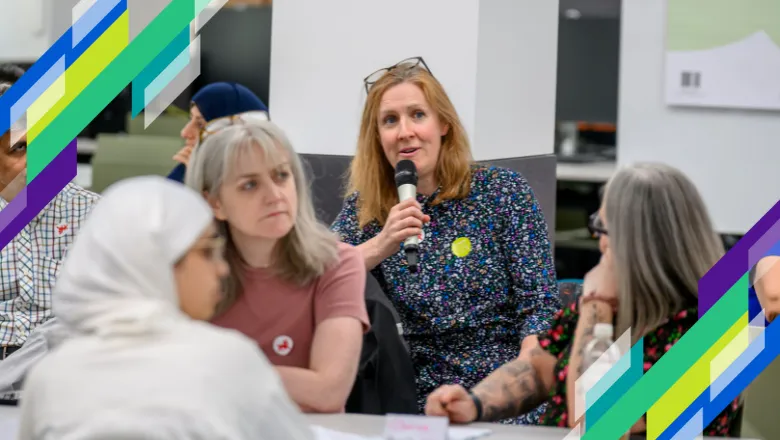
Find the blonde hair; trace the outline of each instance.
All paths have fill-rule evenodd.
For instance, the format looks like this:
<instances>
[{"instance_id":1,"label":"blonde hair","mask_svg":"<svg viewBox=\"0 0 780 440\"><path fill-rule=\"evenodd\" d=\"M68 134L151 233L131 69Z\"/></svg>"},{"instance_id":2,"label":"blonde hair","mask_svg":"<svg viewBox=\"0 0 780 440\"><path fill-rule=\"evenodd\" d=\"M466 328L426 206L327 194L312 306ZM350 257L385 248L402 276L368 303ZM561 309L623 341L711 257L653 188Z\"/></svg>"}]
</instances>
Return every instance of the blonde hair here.
<instances>
[{"instance_id":1,"label":"blonde hair","mask_svg":"<svg viewBox=\"0 0 780 440\"><path fill-rule=\"evenodd\" d=\"M722 241L715 232L707 210L695 185L679 170L660 163L641 163L619 170L607 183L604 199L606 222L617 282L619 304L617 319L616 338L631 327L633 343L639 341L644 335L660 326L672 315L698 302L698 281L725 253Z\"/></svg>"},{"instance_id":2,"label":"blonde hair","mask_svg":"<svg viewBox=\"0 0 780 440\"><path fill-rule=\"evenodd\" d=\"M435 170L435 178L442 190L431 203L435 205L444 200L464 198L469 194L470 187L472 158L468 138L454 107L440 83L426 70L418 67L412 68L402 65L389 71L376 81L369 91L364 108L360 129L357 150L348 172L348 194L357 192L359 196L358 203L358 223L362 227L374 220L383 225L392 207L398 203L397 191L394 181L394 169L388 162L383 152L378 131L378 118L381 99L387 90L402 83L414 84L421 89L425 98L442 123L448 126L447 134L442 137L442 143Z\"/></svg>"},{"instance_id":3,"label":"blonde hair","mask_svg":"<svg viewBox=\"0 0 780 440\"><path fill-rule=\"evenodd\" d=\"M274 274L287 281L302 285L307 285L323 274L330 265L338 260L337 236L317 220L306 178L301 161L283 132L273 122L253 121L230 126L208 137L195 150L188 166L184 184L209 197L218 197L226 175L229 175L246 154L257 154L255 149L259 148L264 158L276 164L288 159L294 178L298 201L296 221L291 231L276 244L272 257ZM226 285L225 299L218 308L218 314L229 307L242 293L241 273L243 265L237 249L231 237L228 222L219 222L219 230L227 239L226 257L231 269Z\"/></svg>"}]
</instances>

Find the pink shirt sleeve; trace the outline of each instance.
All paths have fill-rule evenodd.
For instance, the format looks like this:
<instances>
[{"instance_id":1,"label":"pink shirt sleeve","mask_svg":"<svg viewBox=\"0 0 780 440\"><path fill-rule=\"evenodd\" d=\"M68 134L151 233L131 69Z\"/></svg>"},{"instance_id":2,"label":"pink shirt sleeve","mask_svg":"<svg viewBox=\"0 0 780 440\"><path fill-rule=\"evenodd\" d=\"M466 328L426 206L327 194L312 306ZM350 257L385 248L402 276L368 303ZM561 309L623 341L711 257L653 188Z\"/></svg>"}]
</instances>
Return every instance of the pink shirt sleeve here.
<instances>
[{"instance_id":1,"label":"pink shirt sleeve","mask_svg":"<svg viewBox=\"0 0 780 440\"><path fill-rule=\"evenodd\" d=\"M338 317L352 317L359 320L363 326L363 331L367 332L370 327L365 301L365 294L366 272L364 260L359 250L351 245L339 243L339 262L323 274L317 282L315 297L315 326L327 319Z\"/></svg>"}]
</instances>

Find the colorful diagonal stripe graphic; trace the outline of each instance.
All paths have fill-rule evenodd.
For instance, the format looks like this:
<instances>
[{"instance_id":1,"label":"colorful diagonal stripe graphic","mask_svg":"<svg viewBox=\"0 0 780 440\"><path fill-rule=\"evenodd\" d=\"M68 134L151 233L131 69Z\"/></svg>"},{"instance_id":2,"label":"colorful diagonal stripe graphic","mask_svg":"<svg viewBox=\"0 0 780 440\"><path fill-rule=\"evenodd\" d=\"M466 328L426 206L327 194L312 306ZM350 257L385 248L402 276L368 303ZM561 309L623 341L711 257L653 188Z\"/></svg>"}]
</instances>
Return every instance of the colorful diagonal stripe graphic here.
<instances>
[{"instance_id":1,"label":"colorful diagonal stripe graphic","mask_svg":"<svg viewBox=\"0 0 780 440\"><path fill-rule=\"evenodd\" d=\"M210 18L225 1L183 0L150 1L146 0L84 0L74 8L75 22L0 100L0 132L5 132L16 121L26 117L28 133L27 175L28 187L0 212L0 248L4 248L76 174L75 136L119 93L151 65L157 74L141 87L141 95L155 79L153 95L165 98L183 88L182 80L195 80L190 70L187 76L177 75L159 76L176 57L160 62L159 53L183 42L182 35L187 37L184 47L188 48L191 25L202 11ZM190 64L199 65L190 57ZM177 73L182 71L181 66L176 66ZM158 104L166 103L164 98Z\"/></svg>"},{"instance_id":2,"label":"colorful diagonal stripe graphic","mask_svg":"<svg viewBox=\"0 0 780 440\"><path fill-rule=\"evenodd\" d=\"M780 349L773 342L780 330L776 324L763 328L763 314L748 323L748 271L765 252L780 240L780 201L699 282L700 306L707 310L698 321L647 373L634 383L614 383L609 391L620 397L602 414L596 413L589 407L585 415L587 429L581 438L588 439L617 438L628 430L643 414L647 413L647 439L694 438L722 412L777 355Z\"/></svg>"},{"instance_id":3,"label":"colorful diagonal stripe graphic","mask_svg":"<svg viewBox=\"0 0 780 440\"><path fill-rule=\"evenodd\" d=\"M0 247L5 247L76 174L77 135L115 97L128 85L132 84L132 113L135 118L143 111L146 126L201 72L197 32L227 0L84 0L73 10L74 23L0 100L0 133L4 133L14 124L24 120L28 130L27 186L0 214ZM585 439L614 439L628 430L646 412L649 439L689 438L700 433L780 352L780 328L775 322L751 337L747 320L747 273L765 251L780 240L780 206L778 202L710 271L699 283L699 322L645 374L641 374L643 342L633 345L619 369L597 385L587 399Z\"/></svg>"}]
</instances>

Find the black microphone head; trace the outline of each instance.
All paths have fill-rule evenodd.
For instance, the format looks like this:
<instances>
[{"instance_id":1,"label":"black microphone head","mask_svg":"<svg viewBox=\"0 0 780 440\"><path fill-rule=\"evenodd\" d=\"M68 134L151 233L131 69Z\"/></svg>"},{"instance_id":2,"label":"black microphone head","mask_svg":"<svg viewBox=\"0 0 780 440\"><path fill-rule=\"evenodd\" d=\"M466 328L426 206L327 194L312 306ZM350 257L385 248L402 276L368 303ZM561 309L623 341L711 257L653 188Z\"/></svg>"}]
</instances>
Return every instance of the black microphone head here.
<instances>
[{"instance_id":1,"label":"black microphone head","mask_svg":"<svg viewBox=\"0 0 780 440\"><path fill-rule=\"evenodd\" d=\"M406 159L398 162L396 166L395 179L396 185L399 186L407 184L417 185L418 178L416 166L413 161Z\"/></svg>"}]
</instances>

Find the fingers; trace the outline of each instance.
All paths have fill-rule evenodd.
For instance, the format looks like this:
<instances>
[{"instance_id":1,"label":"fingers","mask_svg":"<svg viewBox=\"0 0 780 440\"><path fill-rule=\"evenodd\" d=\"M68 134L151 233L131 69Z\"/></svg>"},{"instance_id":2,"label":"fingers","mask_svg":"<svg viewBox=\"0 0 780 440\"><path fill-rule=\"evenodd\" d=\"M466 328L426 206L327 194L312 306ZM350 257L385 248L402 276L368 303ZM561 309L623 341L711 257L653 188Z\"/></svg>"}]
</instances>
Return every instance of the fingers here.
<instances>
[{"instance_id":1,"label":"fingers","mask_svg":"<svg viewBox=\"0 0 780 440\"><path fill-rule=\"evenodd\" d=\"M414 199L409 199L395 205L391 210L389 214L385 225L381 233L380 251L383 255L388 256L398 250L397 246L402 242L411 237L420 236L422 233L424 224L430 222L430 216L423 214L421 209L421 205Z\"/></svg>"},{"instance_id":2,"label":"fingers","mask_svg":"<svg viewBox=\"0 0 780 440\"><path fill-rule=\"evenodd\" d=\"M452 423L469 423L473 421L476 416L476 409L467 391L461 385L446 385L439 388L429 395L426 401L425 414L429 416L433 416L448 417Z\"/></svg>"},{"instance_id":3,"label":"fingers","mask_svg":"<svg viewBox=\"0 0 780 440\"><path fill-rule=\"evenodd\" d=\"M426 401L425 411L425 415L429 416L440 417L448 417L448 414L438 395L436 394L438 390L433 393L429 395Z\"/></svg>"},{"instance_id":4,"label":"fingers","mask_svg":"<svg viewBox=\"0 0 780 440\"><path fill-rule=\"evenodd\" d=\"M445 385L440 387L428 396L425 410L427 415L438 416L449 416L447 405L451 404L457 400L460 394L459 391L462 387L455 385Z\"/></svg>"},{"instance_id":5,"label":"fingers","mask_svg":"<svg viewBox=\"0 0 780 440\"><path fill-rule=\"evenodd\" d=\"M193 147L185 146L180 150L173 156L173 160L180 163L187 165L193 149Z\"/></svg>"}]
</instances>

